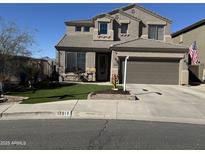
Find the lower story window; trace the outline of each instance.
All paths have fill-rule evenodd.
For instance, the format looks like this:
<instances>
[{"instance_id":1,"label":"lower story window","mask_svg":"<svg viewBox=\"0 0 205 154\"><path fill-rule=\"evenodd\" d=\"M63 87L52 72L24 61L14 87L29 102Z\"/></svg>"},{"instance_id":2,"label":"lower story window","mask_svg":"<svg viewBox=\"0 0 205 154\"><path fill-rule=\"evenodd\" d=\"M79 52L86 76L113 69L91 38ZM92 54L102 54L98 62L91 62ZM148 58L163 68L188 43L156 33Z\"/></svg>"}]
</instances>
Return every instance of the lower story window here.
<instances>
[{"instance_id":1,"label":"lower story window","mask_svg":"<svg viewBox=\"0 0 205 154\"><path fill-rule=\"evenodd\" d=\"M84 52L68 52L67 54L66 61L67 65L66 70L66 72L81 72L81 73L85 72L85 65L86 57L85 59L86 53Z\"/></svg>"}]
</instances>

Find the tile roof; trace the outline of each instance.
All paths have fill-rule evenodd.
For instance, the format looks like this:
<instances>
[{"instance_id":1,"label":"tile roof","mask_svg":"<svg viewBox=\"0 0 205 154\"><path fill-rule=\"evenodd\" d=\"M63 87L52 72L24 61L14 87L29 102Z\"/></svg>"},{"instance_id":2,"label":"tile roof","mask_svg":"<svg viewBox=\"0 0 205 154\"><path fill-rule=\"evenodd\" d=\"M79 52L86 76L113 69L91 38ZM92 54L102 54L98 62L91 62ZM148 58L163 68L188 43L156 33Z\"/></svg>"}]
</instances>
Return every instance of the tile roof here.
<instances>
[{"instance_id":1,"label":"tile roof","mask_svg":"<svg viewBox=\"0 0 205 154\"><path fill-rule=\"evenodd\" d=\"M65 35L61 40L56 46L57 49L62 48L81 48L98 49L105 49L109 50L110 46L114 43L118 42L118 43L121 41L97 41L93 40L93 35L91 34L79 34L77 35Z\"/></svg>"},{"instance_id":2,"label":"tile roof","mask_svg":"<svg viewBox=\"0 0 205 154\"><path fill-rule=\"evenodd\" d=\"M89 20L78 20L66 21L65 24L69 26L74 26L79 25L80 26L81 25L94 26L94 23L92 19L87 19Z\"/></svg>"},{"instance_id":3,"label":"tile roof","mask_svg":"<svg viewBox=\"0 0 205 154\"><path fill-rule=\"evenodd\" d=\"M139 39L135 39L128 41L122 42L114 44L113 47L118 47L123 48L121 47L132 48L155 48L172 49L185 49L187 48L188 50L188 47L176 44L165 42L158 40L147 39L137 38Z\"/></svg>"},{"instance_id":4,"label":"tile roof","mask_svg":"<svg viewBox=\"0 0 205 154\"><path fill-rule=\"evenodd\" d=\"M136 51L144 49L145 50L164 50L162 51L167 50L167 52L174 51L184 51L188 49L188 47L171 43L164 42L156 40L143 39L139 38L140 39L135 39L124 41L97 41L93 40L93 35L88 34L86 35L81 34L79 35L65 35L60 42L56 45L56 49L60 50L67 49L78 49L80 48L84 50L90 49L88 50L101 49L108 50L112 49L117 50L127 49L129 51L133 50L133 51L137 50Z\"/></svg>"}]
</instances>

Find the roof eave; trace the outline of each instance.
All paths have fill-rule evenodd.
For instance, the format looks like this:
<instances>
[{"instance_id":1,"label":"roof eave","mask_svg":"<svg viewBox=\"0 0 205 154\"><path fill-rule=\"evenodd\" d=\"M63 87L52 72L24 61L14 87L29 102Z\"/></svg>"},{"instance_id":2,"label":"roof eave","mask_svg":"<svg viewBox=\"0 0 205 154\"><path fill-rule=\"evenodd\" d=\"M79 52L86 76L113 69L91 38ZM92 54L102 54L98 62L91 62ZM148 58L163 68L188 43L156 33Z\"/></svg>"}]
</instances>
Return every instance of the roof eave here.
<instances>
[{"instance_id":1,"label":"roof eave","mask_svg":"<svg viewBox=\"0 0 205 154\"><path fill-rule=\"evenodd\" d=\"M76 52L80 50L81 51L86 51L84 52L89 51L94 51L92 52L99 51L103 51L110 52L109 48L103 47L105 48L101 47L103 48L92 47L94 48L90 47L77 47L63 46L55 46L55 47L58 51L61 50L69 50L76 51Z\"/></svg>"},{"instance_id":2,"label":"roof eave","mask_svg":"<svg viewBox=\"0 0 205 154\"><path fill-rule=\"evenodd\" d=\"M88 20L87 23L83 22L80 22L80 20L72 21L67 21L63 23L67 26L76 26L80 25L84 26L88 25L89 26L94 26L94 24L93 19L90 19L90 23Z\"/></svg>"},{"instance_id":3,"label":"roof eave","mask_svg":"<svg viewBox=\"0 0 205 154\"><path fill-rule=\"evenodd\" d=\"M127 51L125 50L132 51L151 51L160 52L164 51L162 52L168 52L166 53L172 52L172 53L174 52L179 53L177 52L184 53L188 51L188 48L151 48L145 47L147 48L143 47L116 47L114 46L110 48L110 49L118 51Z\"/></svg>"}]
</instances>

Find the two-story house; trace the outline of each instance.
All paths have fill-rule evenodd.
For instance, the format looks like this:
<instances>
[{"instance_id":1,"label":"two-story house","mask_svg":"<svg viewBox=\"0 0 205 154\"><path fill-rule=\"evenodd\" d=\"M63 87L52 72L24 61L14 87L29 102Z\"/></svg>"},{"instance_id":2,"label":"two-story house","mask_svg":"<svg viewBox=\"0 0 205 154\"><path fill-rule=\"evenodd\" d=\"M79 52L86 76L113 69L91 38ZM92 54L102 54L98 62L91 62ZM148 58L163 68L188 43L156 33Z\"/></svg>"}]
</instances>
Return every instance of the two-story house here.
<instances>
[{"instance_id":1,"label":"two-story house","mask_svg":"<svg viewBox=\"0 0 205 154\"><path fill-rule=\"evenodd\" d=\"M59 71L65 80L98 81L111 81L113 73L119 75L120 82L123 82L124 65L125 57L129 56L127 64L127 83L136 83L167 84L188 84L187 56L188 48L184 46L173 44L171 39L170 30L171 22L170 20L140 6L135 4L132 4L127 6L117 9L107 13L98 15L88 20L83 20L69 21L65 22L67 30L66 33L57 45L55 46L57 50L57 58L59 66Z\"/></svg>"}]
</instances>

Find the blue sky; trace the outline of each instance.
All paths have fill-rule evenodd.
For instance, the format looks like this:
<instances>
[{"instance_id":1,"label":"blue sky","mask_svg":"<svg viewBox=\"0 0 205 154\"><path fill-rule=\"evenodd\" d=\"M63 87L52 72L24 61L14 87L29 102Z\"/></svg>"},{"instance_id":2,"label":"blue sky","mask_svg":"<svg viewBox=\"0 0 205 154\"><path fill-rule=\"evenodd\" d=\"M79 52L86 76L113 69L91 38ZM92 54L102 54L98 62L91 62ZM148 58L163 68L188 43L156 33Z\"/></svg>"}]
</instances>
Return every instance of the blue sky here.
<instances>
[{"instance_id":1,"label":"blue sky","mask_svg":"<svg viewBox=\"0 0 205 154\"><path fill-rule=\"evenodd\" d=\"M48 56L54 59L55 55L55 51L54 47L63 35L65 31L65 27L64 22L68 20L82 19L86 19L91 18L97 14L109 11L116 8L121 7L128 4L121 4L117 3L113 4L71 4L66 4L0 4L0 16L7 20L16 22L19 28L23 29L32 30L37 29L35 36L36 44L34 48L34 57L41 57ZM173 21L172 28L172 33L199 20L205 18L204 12L205 8L205 4L152 4L139 4L144 7L160 14L172 20Z\"/></svg>"}]
</instances>

